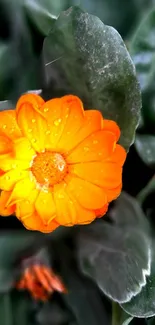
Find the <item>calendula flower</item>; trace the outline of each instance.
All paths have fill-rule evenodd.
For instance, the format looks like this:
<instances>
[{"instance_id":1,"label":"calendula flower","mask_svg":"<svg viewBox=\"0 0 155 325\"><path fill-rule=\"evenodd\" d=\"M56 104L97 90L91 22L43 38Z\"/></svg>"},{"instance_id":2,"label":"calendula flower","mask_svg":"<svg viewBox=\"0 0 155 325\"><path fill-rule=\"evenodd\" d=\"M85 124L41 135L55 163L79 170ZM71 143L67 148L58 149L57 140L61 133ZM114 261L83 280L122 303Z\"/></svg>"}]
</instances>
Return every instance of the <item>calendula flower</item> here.
<instances>
[{"instance_id":1,"label":"calendula flower","mask_svg":"<svg viewBox=\"0 0 155 325\"><path fill-rule=\"evenodd\" d=\"M37 300L43 300L43 301L47 300L54 291L57 291L61 293L65 293L67 292L60 278L56 275L54 273L50 268L44 265L38 264L34 264L25 268L25 269L20 280L19 280L15 286L18 290L25 290L29 291L32 297Z\"/></svg>"},{"instance_id":2,"label":"calendula flower","mask_svg":"<svg viewBox=\"0 0 155 325\"><path fill-rule=\"evenodd\" d=\"M106 213L109 203L119 195L122 187L122 167L126 157L126 152L117 142L120 136L120 129L114 121L104 119L99 111L95 110L90 110L84 111L83 105L81 101L78 97L70 95L50 100L46 102L38 95L34 94L24 94L18 101L15 110L11 110L0 112L0 189L2 190L0 200L0 213L3 217L14 213L25 227L31 230L38 230L42 232L50 232L60 225L67 226L71 226L77 224L86 224L92 222L96 217L100 217Z\"/></svg>"}]
</instances>

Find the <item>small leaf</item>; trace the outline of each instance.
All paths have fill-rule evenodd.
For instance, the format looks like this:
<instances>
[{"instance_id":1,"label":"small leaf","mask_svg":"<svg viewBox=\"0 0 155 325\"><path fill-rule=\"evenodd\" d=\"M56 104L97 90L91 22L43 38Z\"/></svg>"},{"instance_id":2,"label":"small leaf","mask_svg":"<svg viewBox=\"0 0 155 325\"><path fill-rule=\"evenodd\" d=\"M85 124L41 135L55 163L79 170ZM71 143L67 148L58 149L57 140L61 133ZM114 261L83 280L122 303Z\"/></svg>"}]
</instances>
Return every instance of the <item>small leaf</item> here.
<instances>
[{"instance_id":1,"label":"small leaf","mask_svg":"<svg viewBox=\"0 0 155 325\"><path fill-rule=\"evenodd\" d=\"M135 142L135 146L138 153L141 158L145 164L151 167L155 168L155 135L143 134L137 134L136 137Z\"/></svg>"},{"instance_id":2,"label":"small leaf","mask_svg":"<svg viewBox=\"0 0 155 325\"><path fill-rule=\"evenodd\" d=\"M152 253L151 270L151 274L146 279L146 284L142 289L140 293L131 299L132 300L127 303L120 306L129 314L133 316L138 317L144 318L151 317L155 315L155 257L154 250L155 242L153 242L152 249Z\"/></svg>"},{"instance_id":3,"label":"small leaf","mask_svg":"<svg viewBox=\"0 0 155 325\"><path fill-rule=\"evenodd\" d=\"M134 66L123 42L116 30L111 27L104 25L99 18L84 12L77 7L73 7L60 14L50 33L45 39L43 49L43 53L45 65L46 83L45 95L51 97L55 97L70 93L77 95L82 99L86 108L98 109L102 111L104 117L115 120L121 128L121 137L120 142L127 150L133 141L135 129L138 123L139 115L141 104L140 89L136 78Z\"/></svg>"},{"instance_id":4,"label":"small leaf","mask_svg":"<svg viewBox=\"0 0 155 325\"><path fill-rule=\"evenodd\" d=\"M79 233L77 246L78 250L79 261L83 272L92 278L98 285L101 290L111 299L120 303L127 302L135 295L139 293L146 282L146 275L150 275L150 265L151 261L150 254L150 247L149 226L139 206L137 209L137 202L124 198L124 204L116 204L116 212L112 211L113 220L113 224L103 221L105 220L100 220L80 229ZM123 197L119 200L123 201Z\"/></svg>"}]
</instances>

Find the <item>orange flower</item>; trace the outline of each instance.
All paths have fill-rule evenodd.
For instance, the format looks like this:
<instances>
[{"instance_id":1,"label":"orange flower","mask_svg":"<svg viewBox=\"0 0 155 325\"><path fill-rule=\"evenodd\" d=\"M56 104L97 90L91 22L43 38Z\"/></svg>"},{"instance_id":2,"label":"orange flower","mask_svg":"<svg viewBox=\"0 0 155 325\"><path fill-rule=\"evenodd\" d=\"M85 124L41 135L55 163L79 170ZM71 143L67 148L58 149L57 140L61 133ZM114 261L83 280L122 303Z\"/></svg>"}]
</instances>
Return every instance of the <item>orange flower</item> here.
<instances>
[{"instance_id":1,"label":"orange flower","mask_svg":"<svg viewBox=\"0 0 155 325\"><path fill-rule=\"evenodd\" d=\"M26 268L22 277L17 283L16 285L15 285L18 290L28 290L34 299L39 300L47 300L51 294L55 291L61 292L62 293L66 293L67 291L62 282L60 278L53 273L51 269L44 265L35 264Z\"/></svg>"},{"instance_id":2,"label":"orange flower","mask_svg":"<svg viewBox=\"0 0 155 325\"><path fill-rule=\"evenodd\" d=\"M20 97L17 103L16 110L11 110L0 112L0 189L2 190L0 200L0 214L4 216L9 215L14 213L27 229L34 230L38 230L42 232L50 232L60 225L69 226L76 224L86 224L91 222L96 218L106 213L109 202L116 198L120 193L122 185L122 167L126 157L126 152L117 142L120 136L120 129L114 121L104 120L101 114L98 110L90 110L84 111L82 103L78 97L70 95L50 100L46 102L39 96L35 94L27 94Z\"/></svg>"}]
</instances>

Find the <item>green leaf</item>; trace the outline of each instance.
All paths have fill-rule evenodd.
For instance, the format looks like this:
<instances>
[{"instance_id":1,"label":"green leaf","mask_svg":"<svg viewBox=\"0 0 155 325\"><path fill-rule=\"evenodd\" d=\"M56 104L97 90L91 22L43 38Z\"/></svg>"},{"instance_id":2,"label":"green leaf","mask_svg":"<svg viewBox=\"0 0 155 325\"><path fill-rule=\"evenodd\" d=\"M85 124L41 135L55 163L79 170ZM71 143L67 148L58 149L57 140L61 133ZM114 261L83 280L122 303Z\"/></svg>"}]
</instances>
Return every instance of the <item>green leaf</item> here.
<instances>
[{"instance_id":1,"label":"green leaf","mask_svg":"<svg viewBox=\"0 0 155 325\"><path fill-rule=\"evenodd\" d=\"M12 307L11 298L10 293L4 293L6 294L1 294L0 297L0 316L1 324L6 325L13 325L12 312L13 312Z\"/></svg>"},{"instance_id":2,"label":"green leaf","mask_svg":"<svg viewBox=\"0 0 155 325\"><path fill-rule=\"evenodd\" d=\"M59 1L43 0L45 1L39 0L24 0L24 8L26 13L31 20L43 35L47 35L52 28L53 24L53 23L56 19L55 13L54 15L53 12L57 11L55 7L55 6L59 6Z\"/></svg>"},{"instance_id":3,"label":"green leaf","mask_svg":"<svg viewBox=\"0 0 155 325\"><path fill-rule=\"evenodd\" d=\"M150 274L150 265L151 261L150 254L150 242L149 227L141 209L133 198L126 199L127 195L123 195L119 200L112 212L112 223L109 223L103 220L100 220L82 228L79 232L77 245L79 261L83 272L92 278L98 285L101 290L111 299L120 303L127 302L135 295L139 293L146 282L146 275Z\"/></svg>"},{"instance_id":4,"label":"green leaf","mask_svg":"<svg viewBox=\"0 0 155 325\"><path fill-rule=\"evenodd\" d=\"M51 319L52 321L52 325L59 325L68 324L69 322L69 316L65 310L57 303L52 299L51 301L47 302L42 306L37 314L36 319L39 325L51 325Z\"/></svg>"},{"instance_id":5,"label":"green leaf","mask_svg":"<svg viewBox=\"0 0 155 325\"><path fill-rule=\"evenodd\" d=\"M155 135L143 134L137 134L136 137L135 142L135 146L138 153L141 158L145 164L151 167L155 168Z\"/></svg>"},{"instance_id":6,"label":"green leaf","mask_svg":"<svg viewBox=\"0 0 155 325\"><path fill-rule=\"evenodd\" d=\"M140 293L131 299L132 300L127 303L120 306L129 314L133 316L138 317L144 318L151 317L155 315L155 266L155 256L154 252L155 248L155 242L153 242L152 249L152 253L151 270L151 274L146 279L146 284L142 289Z\"/></svg>"},{"instance_id":7,"label":"green leaf","mask_svg":"<svg viewBox=\"0 0 155 325\"><path fill-rule=\"evenodd\" d=\"M83 101L86 108L92 108L101 110L104 117L115 120L121 128L121 137L120 142L127 150L134 139L135 129L137 125L139 117L139 112L141 105L141 100L139 86L136 78L134 66L123 42L116 30L111 27L104 25L99 18L85 13L80 9L76 7L72 7L61 14L55 23L51 32L45 39L43 49L43 53L45 65L46 81L46 86L45 97L55 97L70 93L78 95Z\"/></svg>"},{"instance_id":8,"label":"green leaf","mask_svg":"<svg viewBox=\"0 0 155 325\"><path fill-rule=\"evenodd\" d=\"M134 35L130 45L130 53L133 59L135 65L142 91L146 90L151 87L152 90L154 88L155 76L155 63L154 65L155 57L155 36L154 38L155 32L155 8L153 8L147 14L138 27L138 28Z\"/></svg>"}]
</instances>

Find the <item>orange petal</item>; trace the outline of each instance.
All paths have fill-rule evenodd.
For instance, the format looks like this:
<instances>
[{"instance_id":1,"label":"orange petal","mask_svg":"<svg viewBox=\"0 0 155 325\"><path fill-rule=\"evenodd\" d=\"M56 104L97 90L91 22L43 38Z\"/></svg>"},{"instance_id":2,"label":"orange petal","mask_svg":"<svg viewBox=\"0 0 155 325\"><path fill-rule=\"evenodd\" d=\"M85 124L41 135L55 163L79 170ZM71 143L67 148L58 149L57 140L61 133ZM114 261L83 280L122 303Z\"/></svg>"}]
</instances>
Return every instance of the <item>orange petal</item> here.
<instances>
[{"instance_id":1,"label":"orange petal","mask_svg":"<svg viewBox=\"0 0 155 325\"><path fill-rule=\"evenodd\" d=\"M15 211L15 205L12 205L8 207L6 206L7 202L8 201L11 194L11 192L2 191L0 197L0 215L3 216L8 216L14 213Z\"/></svg>"},{"instance_id":2,"label":"orange petal","mask_svg":"<svg viewBox=\"0 0 155 325\"><path fill-rule=\"evenodd\" d=\"M17 103L16 108L17 114L23 104L27 104L26 103L32 106L35 110L39 112L40 110L40 108L45 102L42 97L34 93L29 93L22 95L19 99Z\"/></svg>"},{"instance_id":3,"label":"orange petal","mask_svg":"<svg viewBox=\"0 0 155 325\"><path fill-rule=\"evenodd\" d=\"M103 205L107 203L107 197L105 191L101 188L93 184L79 178L69 176L64 180L66 181L68 185L67 188L69 191L84 208L89 209L99 209L104 206Z\"/></svg>"},{"instance_id":4,"label":"orange petal","mask_svg":"<svg viewBox=\"0 0 155 325\"><path fill-rule=\"evenodd\" d=\"M10 140L7 136L1 135L0 136L0 155L8 154L8 153L12 151L12 141L10 141Z\"/></svg>"},{"instance_id":5,"label":"orange petal","mask_svg":"<svg viewBox=\"0 0 155 325\"><path fill-rule=\"evenodd\" d=\"M107 188L114 188L118 186L121 182L122 176L122 168L118 164L110 162L91 162L89 163L81 163L70 165L69 172L74 175L77 176L82 179L92 183L100 187Z\"/></svg>"},{"instance_id":6,"label":"orange petal","mask_svg":"<svg viewBox=\"0 0 155 325\"><path fill-rule=\"evenodd\" d=\"M32 147L28 139L23 137L22 137L18 139L14 142L14 146L13 146L15 157L16 159L27 160L31 162L33 158L36 154L36 153Z\"/></svg>"},{"instance_id":7,"label":"orange petal","mask_svg":"<svg viewBox=\"0 0 155 325\"><path fill-rule=\"evenodd\" d=\"M47 279L45 274L44 274L40 265L35 265L34 264L33 269L36 275L37 279L43 287L47 292L53 292L53 289L48 281L48 279Z\"/></svg>"},{"instance_id":8,"label":"orange petal","mask_svg":"<svg viewBox=\"0 0 155 325\"><path fill-rule=\"evenodd\" d=\"M18 102L17 104L17 108L18 106L17 113L17 120L18 124L21 129L24 136L28 138L33 148L38 152L42 152L45 148L45 133L47 129L47 124L45 118L39 113L34 109L32 104L26 102L21 105L21 107Z\"/></svg>"},{"instance_id":9,"label":"orange petal","mask_svg":"<svg viewBox=\"0 0 155 325\"><path fill-rule=\"evenodd\" d=\"M111 132L114 134L115 134L116 139L116 143L117 142L120 136L120 131L119 127L115 121L111 120L106 120L106 118L103 122L103 129Z\"/></svg>"},{"instance_id":10,"label":"orange petal","mask_svg":"<svg viewBox=\"0 0 155 325\"><path fill-rule=\"evenodd\" d=\"M83 208L70 192L67 191L68 188L65 183L63 183L55 185L54 190L54 198L56 205L57 211L57 215L55 220L61 225L68 226L72 226L76 224L86 224L91 222L91 221L95 219L95 214L93 211Z\"/></svg>"},{"instance_id":11,"label":"orange petal","mask_svg":"<svg viewBox=\"0 0 155 325\"><path fill-rule=\"evenodd\" d=\"M81 127L84 122L84 112L83 105L81 101L78 97L69 95L71 96L65 96L62 98L63 104L64 107L68 107L67 119L66 119L63 131L57 145L58 148L62 150L65 148L65 151L72 149L72 140Z\"/></svg>"},{"instance_id":12,"label":"orange petal","mask_svg":"<svg viewBox=\"0 0 155 325\"><path fill-rule=\"evenodd\" d=\"M39 193L39 190L35 189L33 190L32 190L31 194L27 199L23 199L22 201L17 202L16 207L16 215L18 219L21 219L28 216L32 215L35 211L35 202L37 197Z\"/></svg>"},{"instance_id":13,"label":"orange petal","mask_svg":"<svg viewBox=\"0 0 155 325\"><path fill-rule=\"evenodd\" d=\"M0 188L3 190L7 191L11 191L16 183L20 180L27 177L29 173L30 172L20 170L18 169L13 169L0 176Z\"/></svg>"},{"instance_id":14,"label":"orange petal","mask_svg":"<svg viewBox=\"0 0 155 325\"><path fill-rule=\"evenodd\" d=\"M27 177L19 181L15 184L14 189L13 189L8 201L7 204L9 206L18 202L19 201L23 201L21 200L26 199L30 196L31 196L32 191L35 189L36 185L34 181L29 177L29 172L27 172Z\"/></svg>"},{"instance_id":15,"label":"orange petal","mask_svg":"<svg viewBox=\"0 0 155 325\"><path fill-rule=\"evenodd\" d=\"M41 218L43 222L46 225L50 224L50 223L55 217L56 212L55 201L54 203L52 192L48 192L41 190L36 200L35 204L35 208L37 212Z\"/></svg>"},{"instance_id":16,"label":"orange petal","mask_svg":"<svg viewBox=\"0 0 155 325\"><path fill-rule=\"evenodd\" d=\"M21 218L21 220L20 220L27 229L30 230L39 231L45 233L49 233L55 230L59 225L55 220L53 220L47 225L44 224L41 219L37 213L37 211L30 216L24 217L26 218Z\"/></svg>"},{"instance_id":17,"label":"orange petal","mask_svg":"<svg viewBox=\"0 0 155 325\"><path fill-rule=\"evenodd\" d=\"M66 144L65 141L59 144L59 146L64 144L64 147L66 151L69 151L73 149L74 148L86 138L90 135L96 131L101 130L102 126L102 123L103 119L101 114L99 111L91 110L87 110L89 111L85 111L85 116L83 122L78 130L77 125L78 125L76 122L76 131L78 132L72 133L70 131L70 127L72 131L75 123L75 121L72 122L72 126L71 124L69 125L68 123L68 132L66 127L66 133L68 134L64 135L64 136L66 140ZM62 141L63 141L62 137L61 140ZM79 121L80 123L80 118Z\"/></svg>"},{"instance_id":18,"label":"orange petal","mask_svg":"<svg viewBox=\"0 0 155 325\"><path fill-rule=\"evenodd\" d=\"M29 160L23 160L15 159L13 155L11 154L6 154L8 155L4 155L0 156L0 169L4 171L8 171L13 169L17 169L17 168L21 170L27 169L31 167L31 161Z\"/></svg>"},{"instance_id":19,"label":"orange petal","mask_svg":"<svg viewBox=\"0 0 155 325\"><path fill-rule=\"evenodd\" d=\"M96 209L95 212L96 216L99 218L106 214L106 213L108 209L108 205L110 204L106 204L100 209Z\"/></svg>"},{"instance_id":20,"label":"orange petal","mask_svg":"<svg viewBox=\"0 0 155 325\"><path fill-rule=\"evenodd\" d=\"M112 133L107 131L101 130L92 134L88 137L82 142L71 152L67 158L68 163L88 162L102 160L107 159L112 153L114 149L115 141L115 135Z\"/></svg>"},{"instance_id":21,"label":"orange petal","mask_svg":"<svg viewBox=\"0 0 155 325\"><path fill-rule=\"evenodd\" d=\"M17 123L16 117L16 113L15 110L5 110L0 112L0 133L4 135L5 135L13 140L20 137L21 136L21 132L19 127Z\"/></svg>"},{"instance_id":22,"label":"orange petal","mask_svg":"<svg viewBox=\"0 0 155 325\"><path fill-rule=\"evenodd\" d=\"M116 143L116 147L114 151L111 156L112 157L109 157L108 161L114 162L120 165L121 166L123 166L124 163L126 158L127 154L125 150L121 145L117 144Z\"/></svg>"},{"instance_id":23,"label":"orange petal","mask_svg":"<svg viewBox=\"0 0 155 325\"><path fill-rule=\"evenodd\" d=\"M52 148L50 149L56 148L58 141L61 136L65 126L68 116L69 108L69 104L67 104L67 100L63 100L63 96L62 98L57 98L47 101L41 108L41 113L45 115L44 116L46 119L48 124L46 132L46 147L47 149Z\"/></svg>"},{"instance_id":24,"label":"orange petal","mask_svg":"<svg viewBox=\"0 0 155 325\"><path fill-rule=\"evenodd\" d=\"M107 189L109 188L104 189L107 195L108 201L109 202L110 202L115 199L120 195L122 188L122 182L115 188Z\"/></svg>"}]
</instances>

